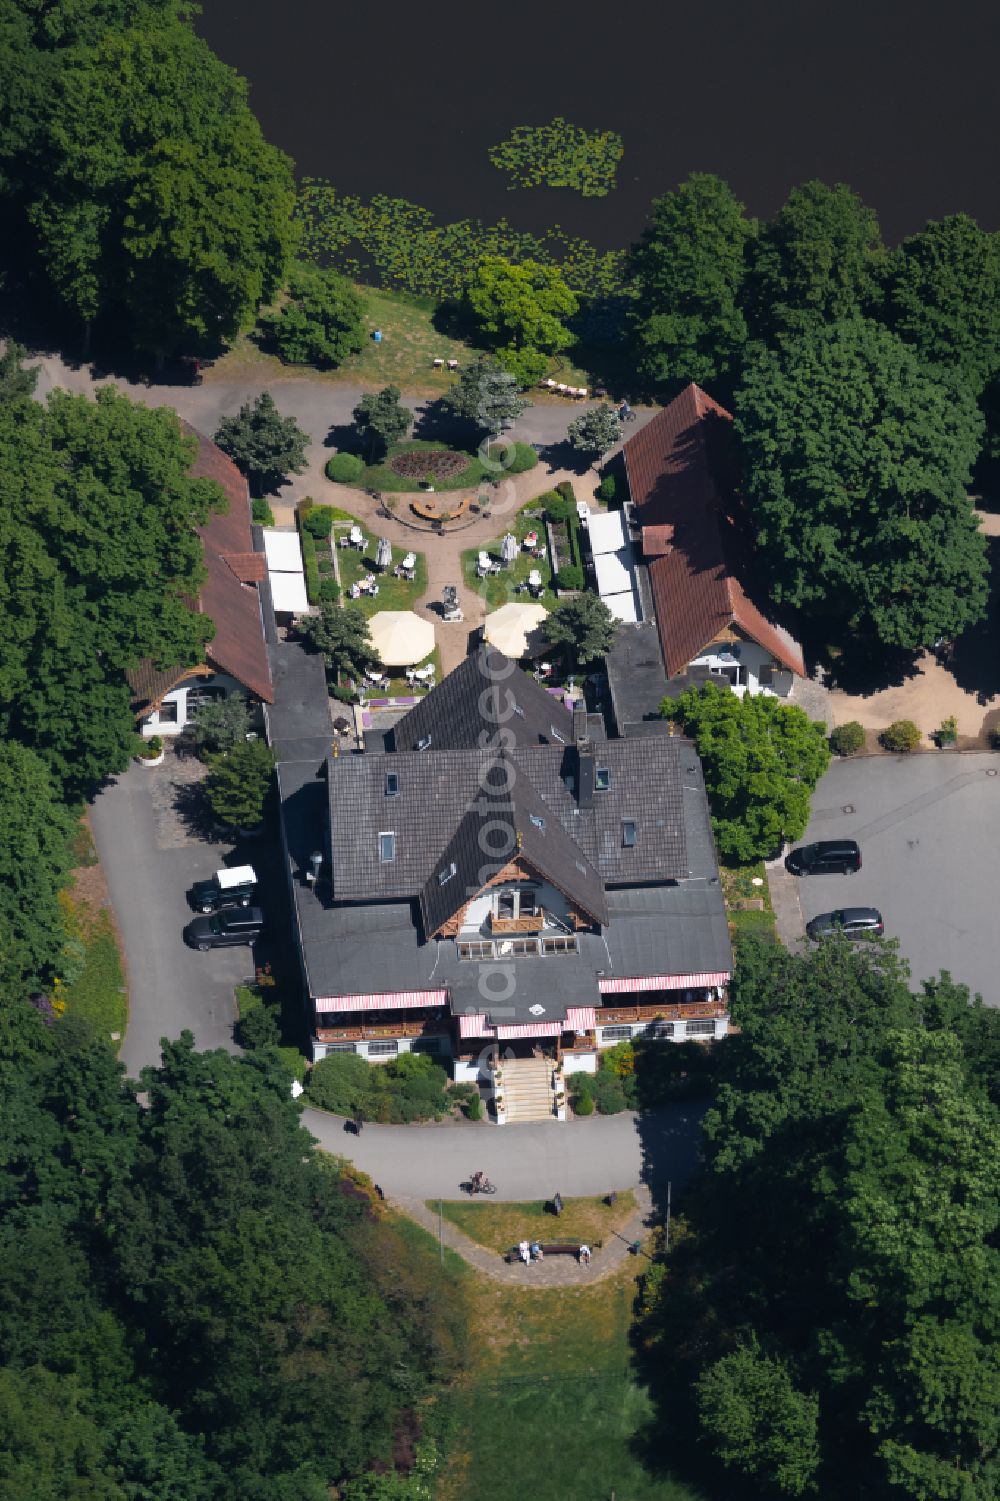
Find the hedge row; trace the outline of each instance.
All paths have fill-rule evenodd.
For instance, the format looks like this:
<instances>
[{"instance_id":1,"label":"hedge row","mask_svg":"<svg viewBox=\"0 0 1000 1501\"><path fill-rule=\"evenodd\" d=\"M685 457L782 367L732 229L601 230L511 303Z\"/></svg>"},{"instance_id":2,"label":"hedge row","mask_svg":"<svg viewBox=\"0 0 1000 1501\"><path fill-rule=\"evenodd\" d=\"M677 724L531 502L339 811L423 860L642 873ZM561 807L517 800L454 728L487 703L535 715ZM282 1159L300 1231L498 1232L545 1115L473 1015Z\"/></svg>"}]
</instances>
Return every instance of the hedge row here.
<instances>
[{"instance_id":1,"label":"hedge row","mask_svg":"<svg viewBox=\"0 0 1000 1501\"><path fill-rule=\"evenodd\" d=\"M300 511L300 526L299 531L303 562L306 592L310 604L319 604L321 597L321 580L319 572L316 542L310 532L302 522L302 515Z\"/></svg>"}]
</instances>

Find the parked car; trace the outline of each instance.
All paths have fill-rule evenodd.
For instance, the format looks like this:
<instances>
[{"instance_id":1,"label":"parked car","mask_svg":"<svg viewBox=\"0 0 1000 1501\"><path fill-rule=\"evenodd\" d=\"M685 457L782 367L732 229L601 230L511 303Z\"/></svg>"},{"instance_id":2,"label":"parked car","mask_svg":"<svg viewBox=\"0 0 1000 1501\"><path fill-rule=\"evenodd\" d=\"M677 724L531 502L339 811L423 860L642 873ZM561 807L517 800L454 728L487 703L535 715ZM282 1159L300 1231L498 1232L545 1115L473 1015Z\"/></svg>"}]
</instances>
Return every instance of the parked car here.
<instances>
[{"instance_id":1,"label":"parked car","mask_svg":"<svg viewBox=\"0 0 1000 1501\"><path fill-rule=\"evenodd\" d=\"M211 878L194 882L188 893L188 901L195 910L207 914L226 908L240 906L245 907L250 905L256 892L257 880L253 867L248 865L226 869L219 869Z\"/></svg>"},{"instance_id":2,"label":"parked car","mask_svg":"<svg viewBox=\"0 0 1000 1501\"><path fill-rule=\"evenodd\" d=\"M884 924L879 910L869 907L849 907L818 915L807 923L806 930L809 938L818 939L841 933L851 939L872 936L883 936Z\"/></svg>"},{"instance_id":3,"label":"parked car","mask_svg":"<svg viewBox=\"0 0 1000 1501\"><path fill-rule=\"evenodd\" d=\"M184 939L189 946L203 951L217 947L240 945L253 945L263 928L263 914L260 908L251 906L224 910L209 916L200 916L192 920L184 929Z\"/></svg>"},{"instance_id":4,"label":"parked car","mask_svg":"<svg viewBox=\"0 0 1000 1501\"><path fill-rule=\"evenodd\" d=\"M799 876L836 873L845 874L854 873L861 869L862 861L860 848L856 841L847 839L819 841L792 851L786 859L786 868L793 874Z\"/></svg>"}]
</instances>

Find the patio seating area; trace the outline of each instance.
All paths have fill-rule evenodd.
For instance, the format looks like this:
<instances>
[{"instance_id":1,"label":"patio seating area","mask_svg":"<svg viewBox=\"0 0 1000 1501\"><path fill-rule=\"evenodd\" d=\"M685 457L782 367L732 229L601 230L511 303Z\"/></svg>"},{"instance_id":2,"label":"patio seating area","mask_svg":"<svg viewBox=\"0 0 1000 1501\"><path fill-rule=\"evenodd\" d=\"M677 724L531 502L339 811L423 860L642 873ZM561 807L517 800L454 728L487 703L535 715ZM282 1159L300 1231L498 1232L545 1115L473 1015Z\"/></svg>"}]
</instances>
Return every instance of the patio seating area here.
<instances>
[{"instance_id":1,"label":"patio seating area","mask_svg":"<svg viewBox=\"0 0 1000 1501\"><path fill-rule=\"evenodd\" d=\"M509 532L487 546L466 551L462 555L463 573L467 586L484 598L487 608L493 609L522 594L551 605L555 602L552 569L540 514L536 503L529 503L511 519Z\"/></svg>"},{"instance_id":2,"label":"patio seating area","mask_svg":"<svg viewBox=\"0 0 1000 1501\"><path fill-rule=\"evenodd\" d=\"M400 557L398 548L394 551L385 539L370 534L359 523L335 523L334 534L343 600L357 604L367 615L379 610L409 610L427 589L427 560L422 553L408 551Z\"/></svg>"},{"instance_id":3,"label":"patio seating area","mask_svg":"<svg viewBox=\"0 0 1000 1501\"><path fill-rule=\"evenodd\" d=\"M416 499L410 502L411 509L415 515L423 519L433 521L452 521L460 519L468 512L472 503L472 497L465 497L456 503L444 497L440 501L427 498Z\"/></svg>"}]
</instances>

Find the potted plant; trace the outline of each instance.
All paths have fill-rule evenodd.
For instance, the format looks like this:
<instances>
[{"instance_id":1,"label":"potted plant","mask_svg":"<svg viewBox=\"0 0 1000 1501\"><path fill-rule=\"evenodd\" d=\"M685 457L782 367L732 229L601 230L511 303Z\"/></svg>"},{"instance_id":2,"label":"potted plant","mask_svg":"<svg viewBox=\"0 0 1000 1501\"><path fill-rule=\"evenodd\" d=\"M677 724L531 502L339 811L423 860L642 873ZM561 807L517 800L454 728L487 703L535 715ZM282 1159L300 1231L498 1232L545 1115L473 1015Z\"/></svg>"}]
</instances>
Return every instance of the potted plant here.
<instances>
[{"instance_id":1,"label":"potted plant","mask_svg":"<svg viewBox=\"0 0 1000 1501\"><path fill-rule=\"evenodd\" d=\"M154 734L143 741L142 747L136 757L140 764L150 768L159 765L163 762L165 753L162 737Z\"/></svg>"},{"instance_id":2,"label":"potted plant","mask_svg":"<svg viewBox=\"0 0 1000 1501\"><path fill-rule=\"evenodd\" d=\"M954 745L957 740L957 721L955 716L948 716L942 723L936 732L934 737L939 749Z\"/></svg>"}]
</instances>

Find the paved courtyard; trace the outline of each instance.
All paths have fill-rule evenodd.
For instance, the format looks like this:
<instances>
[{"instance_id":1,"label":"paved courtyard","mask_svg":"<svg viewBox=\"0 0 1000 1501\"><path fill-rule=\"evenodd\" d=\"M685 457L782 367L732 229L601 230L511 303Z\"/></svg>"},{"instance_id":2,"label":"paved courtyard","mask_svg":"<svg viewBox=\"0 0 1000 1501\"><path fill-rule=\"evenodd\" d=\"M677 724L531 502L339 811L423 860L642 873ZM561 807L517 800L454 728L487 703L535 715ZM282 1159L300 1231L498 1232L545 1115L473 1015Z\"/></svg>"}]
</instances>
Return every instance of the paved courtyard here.
<instances>
[{"instance_id":1,"label":"paved courtyard","mask_svg":"<svg viewBox=\"0 0 1000 1501\"><path fill-rule=\"evenodd\" d=\"M1000 843L997 838L1000 803L1000 755L939 752L905 757L880 757L835 762L820 783L813 800L813 816L804 840L847 836L859 840L864 865L856 875L807 877L798 882L804 919L844 905L876 906L883 914L887 937L897 937L916 982L945 970L980 993L989 1005L1000 1005L996 931L996 896L1000 883Z\"/></svg>"}]
</instances>

